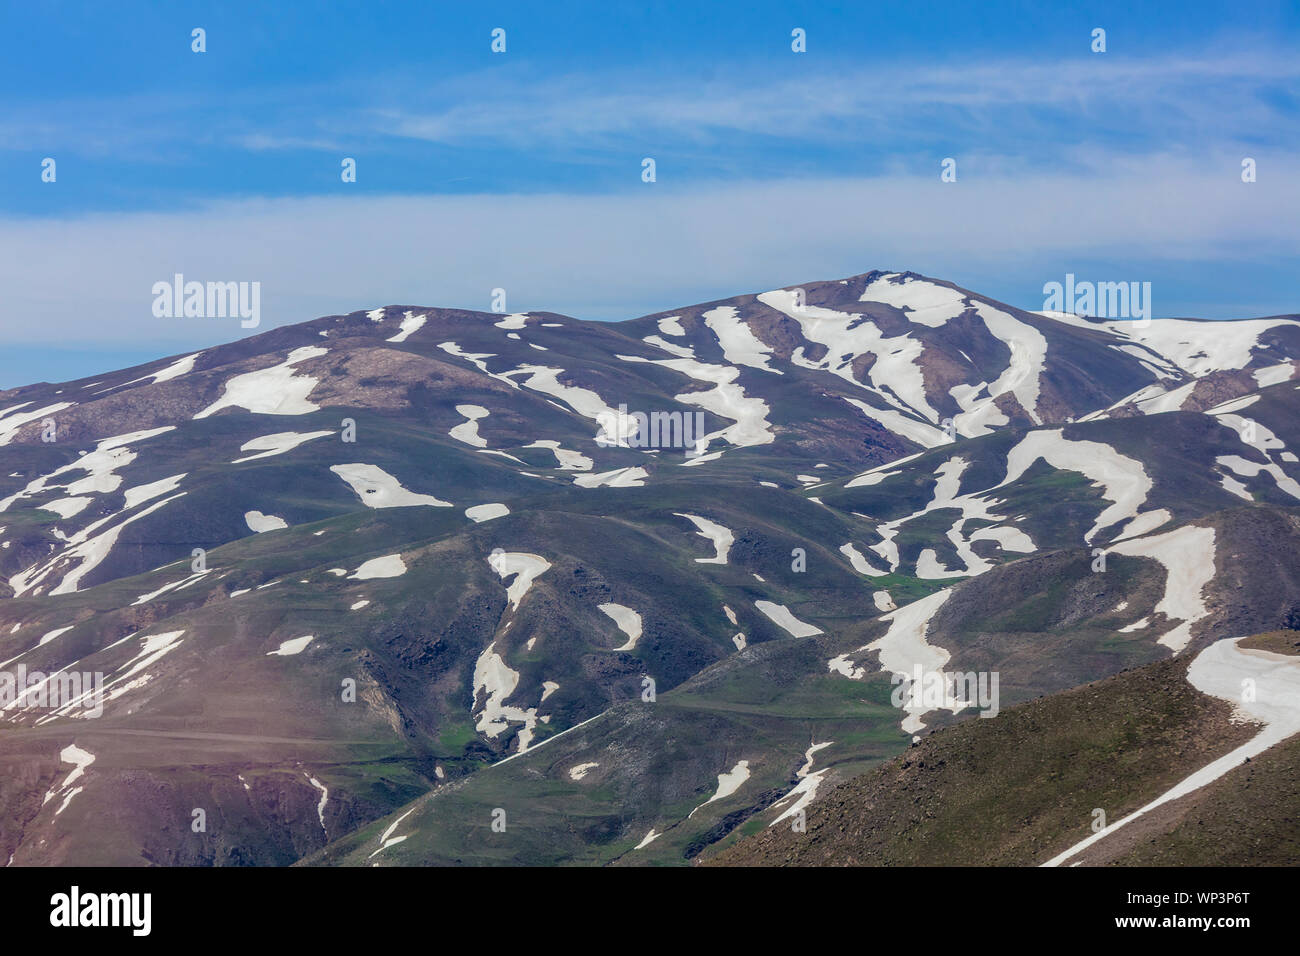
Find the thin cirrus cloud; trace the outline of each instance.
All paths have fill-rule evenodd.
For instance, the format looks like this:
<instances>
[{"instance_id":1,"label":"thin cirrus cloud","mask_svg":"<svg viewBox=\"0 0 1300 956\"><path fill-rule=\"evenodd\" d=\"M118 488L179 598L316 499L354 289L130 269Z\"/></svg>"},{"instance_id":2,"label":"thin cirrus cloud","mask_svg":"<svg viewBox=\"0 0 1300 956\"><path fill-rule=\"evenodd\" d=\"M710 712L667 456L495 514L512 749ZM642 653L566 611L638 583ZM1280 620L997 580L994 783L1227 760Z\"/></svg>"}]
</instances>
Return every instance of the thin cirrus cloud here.
<instances>
[{"instance_id":1,"label":"thin cirrus cloud","mask_svg":"<svg viewBox=\"0 0 1300 956\"><path fill-rule=\"evenodd\" d=\"M1216 58L1180 57L1140 60L1112 57L1050 62L1013 61L940 68L895 64L779 77L746 75L743 69L703 83L693 78L565 76L538 82L524 74L480 84L477 77L427 91L429 105L374 110L374 131L385 135L451 144L476 141L525 144L565 144L584 136L620 137L646 131L700 139L736 133L778 139L819 134L843 141L891 139L952 137L959 133L982 132L995 149L997 138L1016 132L1035 135L1046 145L1107 135L1133 142L1158 142L1212 131L1217 141L1254 140L1279 132L1275 122L1295 112L1295 103L1271 94L1300 80L1300 66L1294 58L1249 53ZM942 116L941 130L931 124Z\"/></svg>"},{"instance_id":2,"label":"thin cirrus cloud","mask_svg":"<svg viewBox=\"0 0 1300 956\"><path fill-rule=\"evenodd\" d=\"M11 113L4 125L5 141L99 155L133 149L137 162L205 163L215 150L314 152L409 153L416 144L500 150L514 160L491 185L506 191L554 187L555 180L538 181L537 160L599 157L618 163L657 147L690 157L690 171L713 176L739 164L751 172L788 169L795 153L801 169L878 171L942 148L944 155L976 152L1003 157L1004 164L1032 164L1079 144L1121 153L1215 149L1254 144L1282 149L1297 146L1295 85L1300 79L1300 60L1255 50L1215 56L1087 57L1051 62L1012 60L937 67L904 62L812 68L728 65L703 78L686 71L658 75L641 68L562 74L536 71L523 63L431 82L398 71L366 75L340 83L238 89L204 100L169 94L28 104ZM217 168L195 178L195 189L234 189ZM292 175L258 184L270 191L295 192ZM399 192L418 184L393 182L381 187ZM581 168L572 185L591 181Z\"/></svg>"},{"instance_id":3,"label":"thin cirrus cloud","mask_svg":"<svg viewBox=\"0 0 1300 956\"><path fill-rule=\"evenodd\" d=\"M656 78L638 70L535 76L523 65L420 85L395 72L339 84L232 90L218 104L165 94L27 106L5 120L10 143L37 134L66 148L58 183L0 218L1 332L15 348L72 340L87 344L146 343L157 356L238 338L238 323L154 319L151 284L173 276L262 282L263 328L389 303L486 308L491 288L506 287L511 307L612 320L749 291L886 267L934 274L1025 308L1041 307L1041 285L1070 271L1153 281L1156 313L1221 317L1296 311L1288 263L1300 252L1300 198L1294 89L1300 63L1257 51L1218 57L1088 58L1051 63L1004 61L935 68L898 63L832 70L757 70L723 64L704 79L685 73ZM95 161L76 162L78 142L121 163L101 184ZM339 154L359 156L362 189L338 184ZM385 166L383 157L418 155L432 148L427 165ZM958 157L958 183L939 183L939 159ZM1239 163L1248 154L1259 163L1259 182L1242 184ZM639 181L643 155L658 156L658 183ZM168 167L167 174L131 179L151 163ZM80 202L89 192L109 198L90 212Z\"/></svg>"}]
</instances>

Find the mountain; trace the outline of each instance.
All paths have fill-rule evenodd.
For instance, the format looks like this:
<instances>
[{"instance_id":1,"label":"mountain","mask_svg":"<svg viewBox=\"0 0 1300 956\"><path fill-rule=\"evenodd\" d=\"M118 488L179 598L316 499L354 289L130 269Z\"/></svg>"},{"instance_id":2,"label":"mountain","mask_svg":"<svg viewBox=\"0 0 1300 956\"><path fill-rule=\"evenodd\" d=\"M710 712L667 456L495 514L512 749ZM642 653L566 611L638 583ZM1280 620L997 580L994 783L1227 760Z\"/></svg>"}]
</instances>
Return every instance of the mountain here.
<instances>
[{"instance_id":1,"label":"mountain","mask_svg":"<svg viewBox=\"0 0 1300 956\"><path fill-rule=\"evenodd\" d=\"M1027 312L915 273L874 272L604 324L541 312L505 315L400 305L328 317L87 380L0 391L0 672L103 674L103 713L0 694L0 853L18 864L160 864L683 863L708 858L800 810L812 815L832 786L887 768L932 729L955 735L1015 721L976 719L971 697L897 697L934 671L996 677L999 714L1140 668L1181 665L1222 640L1300 625L1300 430L1296 417L1300 319L1154 320L1147 326Z\"/></svg>"}]
</instances>

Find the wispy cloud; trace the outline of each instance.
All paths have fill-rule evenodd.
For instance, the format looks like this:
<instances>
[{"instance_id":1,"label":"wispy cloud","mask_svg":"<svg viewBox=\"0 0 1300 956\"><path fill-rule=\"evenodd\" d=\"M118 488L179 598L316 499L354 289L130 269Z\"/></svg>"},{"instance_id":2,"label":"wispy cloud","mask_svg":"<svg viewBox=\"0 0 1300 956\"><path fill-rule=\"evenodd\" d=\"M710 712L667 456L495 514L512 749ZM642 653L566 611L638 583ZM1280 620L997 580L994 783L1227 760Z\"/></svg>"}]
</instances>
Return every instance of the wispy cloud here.
<instances>
[{"instance_id":1,"label":"wispy cloud","mask_svg":"<svg viewBox=\"0 0 1300 956\"><path fill-rule=\"evenodd\" d=\"M1014 60L934 67L905 62L795 69L788 65L731 65L707 77L634 68L562 74L536 72L523 65L484 70L432 82L400 73L371 72L337 84L233 90L219 101L201 102L175 95L27 103L12 110L3 125L2 149L58 148L76 152L136 151L140 161L189 155L200 160L214 149L337 151L350 147L382 152L408 150L411 143L506 150L518 154L522 185L528 159L625 154L653 146L723 152L731 163L748 156L760 170L766 154L777 154L786 168L791 153L875 172L937 148L1001 158L1004 165L1037 163L1055 153L1061 162L1074 162L1066 150L1085 144L1095 153L1173 152L1254 144L1282 149L1300 146L1295 89L1300 79L1300 59L1256 51L1213 56L1134 58L1111 54L1051 62Z\"/></svg>"},{"instance_id":2,"label":"wispy cloud","mask_svg":"<svg viewBox=\"0 0 1300 956\"><path fill-rule=\"evenodd\" d=\"M155 319L150 312L152 284L180 272L195 280L260 280L265 327L394 302L487 309L492 287L505 287L511 310L552 310L589 318L625 318L687 303L879 268L911 269L951 279L1029 308L1041 299L1041 284L1071 271L1153 281L1157 314L1243 315L1297 310L1278 289L1291 289L1289 263L1300 253L1300 178L1268 175L1255 185L1242 184L1232 163L1210 171L1177 157L1131 160L1105 176L1084 181L1056 172L940 183L937 175L719 183L688 190L648 184L623 193L276 199L214 204L197 213L99 215L56 222L0 220L0 274L6 342L121 345L153 341L160 354L241 336L236 324L213 320ZM1177 276L1188 261L1202 274L1281 263L1273 283L1221 282L1214 290L1190 289Z\"/></svg>"},{"instance_id":3,"label":"wispy cloud","mask_svg":"<svg viewBox=\"0 0 1300 956\"><path fill-rule=\"evenodd\" d=\"M985 140L968 146L996 152L996 141L1014 129L1039 136L1045 144L1108 134L1130 142L1154 142L1212 133L1217 140L1255 139L1295 106L1270 95L1275 88L1292 88L1300 78L1300 60L1255 53L1220 57L1138 59L1104 56L1053 62L1023 60L938 67L899 63L776 76L769 70L734 70L712 80L637 74L595 77L577 74L541 80L520 71L458 80L425 91L427 103L373 111L378 133L448 143L576 144L598 138L669 134L697 140L737 134L782 140L819 135L837 141L881 141L982 134ZM1278 134L1295 137L1294 123Z\"/></svg>"}]
</instances>

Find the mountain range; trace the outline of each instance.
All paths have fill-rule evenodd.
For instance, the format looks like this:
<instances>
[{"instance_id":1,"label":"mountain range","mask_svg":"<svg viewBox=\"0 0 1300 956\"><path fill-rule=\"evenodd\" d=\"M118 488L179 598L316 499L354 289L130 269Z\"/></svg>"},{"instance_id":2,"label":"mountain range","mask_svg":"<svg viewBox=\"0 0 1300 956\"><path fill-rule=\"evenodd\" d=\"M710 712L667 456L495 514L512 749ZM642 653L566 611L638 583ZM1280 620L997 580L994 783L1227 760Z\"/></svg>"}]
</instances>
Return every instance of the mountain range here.
<instances>
[{"instance_id":1,"label":"mountain range","mask_svg":"<svg viewBox=\"0 0 1300 956\"><path fill-rule=\"evenodd\" d=\"M399 304L321 318L89 379L0 390L0 674L41 675L0 702L0 856L14 865L552 865L1243 862L1244 846L1279 864L1300 859L1295 743L1300 720L1300 317L1133 322L1024 311L932 277L876 271L604 323L539 311L505 315ZM101 675L102 691L52 699L63 674Z\"/></svg>"}]
</instances>

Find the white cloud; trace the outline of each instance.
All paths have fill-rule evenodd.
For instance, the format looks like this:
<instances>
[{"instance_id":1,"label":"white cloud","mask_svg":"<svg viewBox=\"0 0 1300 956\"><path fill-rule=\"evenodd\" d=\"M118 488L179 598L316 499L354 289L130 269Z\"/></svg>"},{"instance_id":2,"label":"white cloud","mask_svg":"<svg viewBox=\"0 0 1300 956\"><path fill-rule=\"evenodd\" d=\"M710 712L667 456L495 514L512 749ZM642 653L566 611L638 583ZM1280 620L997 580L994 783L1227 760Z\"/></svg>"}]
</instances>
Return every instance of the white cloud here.
<instances>
[{"instance_id":1,"label":"white cloud","mask_svg":"<svg viewBox=\"0 0 1300 956\"><path fill-rule=\"evenodd\" d=\"M11 343L157 343L159 355L242 336L237 320L153 318L151 285L178 272L198 281L261 281L263 327L393 303L487 309L491 288L506 288L510 310L555 310L586 318L624 318L712 298L883 268L909 269L954 280L975 289L1014 274L1054 279L1085 258L1117 263L1118 278L1144 279L1165 260L1241 261L1264 255L1292 258L1300 252L1300 180L1279 174L1286 157L1260 156L1260 183L1242 185L1233 156L1220 156L1197 164L1170 158L1130 159L1107 176L1084 178L1049 171L1034 177L981 177L978 167L963 166L958 184L941 184L937 174L863 179L715 183L684 191L659 183L603 195L513 195L280 199L231 202L173 214L104 214L65 220L0 220L0 284L6 299L0 329ZM1157 287L1156 308L1177 298ZM1251 312L1248 290L1239 290L1241 311Z\"/></svg>"}]
</instances>

